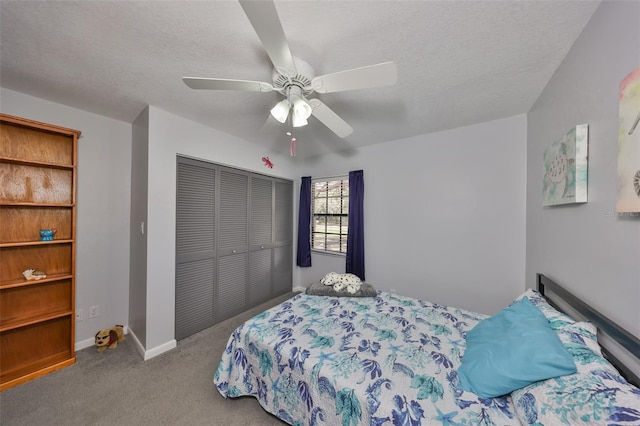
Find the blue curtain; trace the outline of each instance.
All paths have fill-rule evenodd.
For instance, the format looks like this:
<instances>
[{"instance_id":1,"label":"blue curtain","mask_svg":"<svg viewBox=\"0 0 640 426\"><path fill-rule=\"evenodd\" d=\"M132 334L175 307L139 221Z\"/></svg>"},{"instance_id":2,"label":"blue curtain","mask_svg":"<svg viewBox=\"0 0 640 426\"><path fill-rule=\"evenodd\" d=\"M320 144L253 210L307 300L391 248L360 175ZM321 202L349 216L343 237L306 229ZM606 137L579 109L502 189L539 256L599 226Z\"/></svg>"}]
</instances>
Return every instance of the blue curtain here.
<instances>
[{"instance_id":1,"label":"blue curtain","mask_svg":"<svg viewBox=\"0 0 640 426\"><path fill-rule=\"evenodd\" d=\"M311 221L311 176L306 177L302 177L301 180L299 210L298 233L297 252L297 265L301 267L311 267L311 259L310 229Z\"/></svg>"},{"instance_id":2,"label":"blue curtain","mask_svg":"<svg viewBox=\"0 0 640 426\"><path fill-rule=\"evenodd\" d=\"M356 274L361 280L365 281L365 258L364 235L364 213L363 209L364 187L363 170L349 172L349 202L348 225L347 242L346 265L346 272Z\"/></svg>"}]
</instances>

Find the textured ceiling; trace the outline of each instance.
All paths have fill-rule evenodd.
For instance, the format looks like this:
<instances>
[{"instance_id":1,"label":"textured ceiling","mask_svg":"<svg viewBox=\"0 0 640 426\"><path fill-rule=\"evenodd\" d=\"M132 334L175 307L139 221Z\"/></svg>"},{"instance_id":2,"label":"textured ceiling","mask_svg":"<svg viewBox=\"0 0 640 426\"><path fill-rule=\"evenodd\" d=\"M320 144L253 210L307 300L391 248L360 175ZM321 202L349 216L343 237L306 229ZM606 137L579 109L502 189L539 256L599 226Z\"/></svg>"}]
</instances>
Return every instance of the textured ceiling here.
<instances>
[{"instance_id":1,"label":"textured ceiling","mask_svg":"<svg viewBox=\"0 0 640 426\"><path fill-rule=\"evenodd\" d=\"M318 75L394 60L398 66L397 86L321 95L317 96L355 129L346 139L340 139L312 117L308 126L293 130L298 140L297 155L308 157L334 151L348 152L363 146L524 113L528 111L600 3L592 1L275 1L292 53L311 64ZM287 127L269 117L269 109L282 97L277 93L252 93L192 90L181 82L183 76L211 77L271 81L272 66L239 3L232 1L1 1L0 6L0 83L2 87L131 123L145 106L149 104L279 152L288 153Z\"/></svg>"}]
</instances>

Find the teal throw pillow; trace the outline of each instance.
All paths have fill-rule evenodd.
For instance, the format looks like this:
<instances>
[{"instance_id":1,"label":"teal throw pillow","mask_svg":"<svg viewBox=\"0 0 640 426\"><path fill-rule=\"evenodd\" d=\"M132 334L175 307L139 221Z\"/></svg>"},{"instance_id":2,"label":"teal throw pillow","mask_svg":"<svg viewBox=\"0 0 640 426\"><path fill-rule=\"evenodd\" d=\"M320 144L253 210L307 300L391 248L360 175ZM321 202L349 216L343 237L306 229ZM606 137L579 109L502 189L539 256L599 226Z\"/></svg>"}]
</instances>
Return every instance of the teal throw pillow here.
<instances>
[{"instance_id":1,"label":"teal throw pillow","mask_svg":"<svg viewBox=\"0 0 640 426\"><path fill-rule=\"evenodd\" d=\"M497 314L482 321L467 333L465 350L459 370L459 383L461 388L483 397L495 397L504 395L537 381L575 373L576 367L572 357L566 349L542 312L525 297Z\"/></svg>"}]
</instances>

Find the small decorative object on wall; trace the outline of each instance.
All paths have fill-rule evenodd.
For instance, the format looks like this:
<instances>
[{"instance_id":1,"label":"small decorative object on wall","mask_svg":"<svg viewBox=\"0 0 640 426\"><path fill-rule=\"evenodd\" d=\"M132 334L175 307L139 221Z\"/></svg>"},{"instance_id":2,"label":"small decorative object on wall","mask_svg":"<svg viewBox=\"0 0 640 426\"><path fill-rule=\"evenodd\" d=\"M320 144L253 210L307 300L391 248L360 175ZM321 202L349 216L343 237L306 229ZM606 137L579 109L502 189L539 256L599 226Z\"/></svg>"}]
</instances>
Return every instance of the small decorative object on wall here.
<instances>
[{"instance_id":1,"label":"small decorative object on wall","mask_svg":"<svg viewBox=\"0 0 640 426\"><path fill-rule=\"evenodd\" d=\"M269 168L273 168L274 165L273 164L269 158L270 157L262 157L262 161L264 162L265 166L267 166Z\"/></svg>"},{"instance_id":2,"label":"small decorative object on wall","mask_svg":"<svg viewBox=\"0 0 640 426\"><path fill-rule=\"evenodd\" d=\"M623 79L620 84L619 101L618 161L617 198L616 211L620 213L640 212L640 91L640 66Z\"/></svg>"},{"instance_id":3,"label":"small decorative object on wall","mask_svg":"<svg viewBox=\"0 0 640 426\"><path fill-rule=\"evenodd\" d=\"M544 153L543 198L543 206L549 206L576 203L587 203L588 157L588 124L581 124L570 130L564 137L547 148Z\"/></svg>"},{"instance_id":4,"label":"small decorative object on wall","mask_svg":"<svg viewBox=\"0 0 640 426\"><path fill-rule=\"evenodd\" d=\"M54 237L54 235L57 231L54 229L41 229L40 232L41 241L53 241Z\"/></svg>"}]
</instances>

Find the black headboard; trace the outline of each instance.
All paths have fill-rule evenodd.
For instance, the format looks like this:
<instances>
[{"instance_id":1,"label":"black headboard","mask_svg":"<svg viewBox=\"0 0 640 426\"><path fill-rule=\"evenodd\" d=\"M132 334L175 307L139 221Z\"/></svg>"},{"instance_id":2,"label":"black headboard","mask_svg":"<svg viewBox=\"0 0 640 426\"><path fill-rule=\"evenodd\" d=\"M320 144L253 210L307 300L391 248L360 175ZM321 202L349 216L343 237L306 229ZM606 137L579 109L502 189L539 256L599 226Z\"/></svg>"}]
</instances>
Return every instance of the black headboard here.
<instances>
[{"instance_id":1,"label":"black headboard","mask_svg":"<svg viewBox=\"0 0 640 426\"><path fill-rule=\"evenodd\" d=\"M574 310L586 320L589 321L597 327L599 334L605 334L616 342L630 353L631 355L640 360L640 339L639 339L592 307L582 301L555 282L542 274L537 274L537 289L547 300L553 307L572 316L562 305L555 302L549 293L555 295ZM628 381L636 386L640 387L640 377L621 361L619 357L613 354L611 350L601 344L603 354L620 372Z\"/></svg>"}]
</instances>

